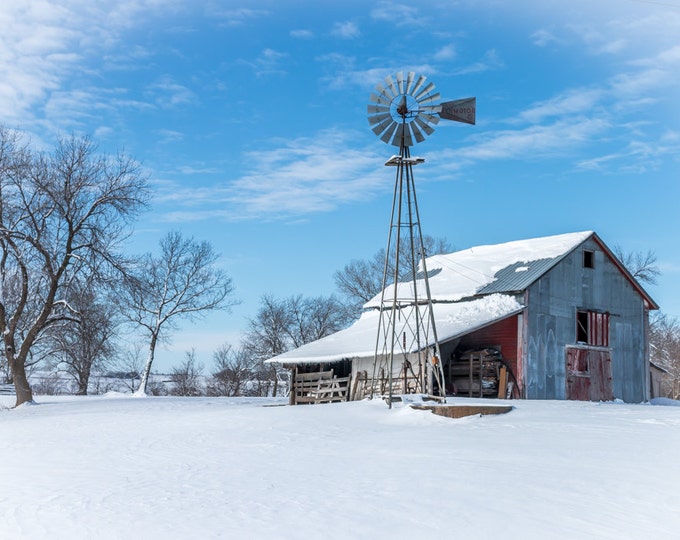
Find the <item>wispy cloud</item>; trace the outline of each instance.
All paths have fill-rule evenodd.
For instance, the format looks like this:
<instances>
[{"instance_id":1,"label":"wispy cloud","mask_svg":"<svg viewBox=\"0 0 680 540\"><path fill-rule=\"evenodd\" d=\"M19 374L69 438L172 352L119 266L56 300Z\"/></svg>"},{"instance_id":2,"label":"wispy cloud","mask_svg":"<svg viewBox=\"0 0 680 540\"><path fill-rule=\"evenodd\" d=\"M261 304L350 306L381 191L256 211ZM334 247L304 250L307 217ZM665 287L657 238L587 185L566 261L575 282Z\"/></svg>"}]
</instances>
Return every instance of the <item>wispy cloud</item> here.
<instances>
[{"instance_id":1,"label":"wispy cloud","mask_svg":"<svg viewBox=\"0 0 680 540\"><path fill-rule=\"evenodd\" d=\"M357 24L353 22L349 21L343 22L335 22L331 30L331 35L337 38L344 39L355 39L359 37L361 33Z\"/></svg>"},{"instance_id":2,"label":"wispy cloud","mask_svg":"<svg viewBox=\"0 0 680 540\"><path fill-rule=\"evenodd\" d=\"M170 221L194 221L215 218L231 221L254 219L281 219L329 211L353 202L368 200L389 187L384 172L375 165L384 161L384 157L371 150L350 147L354 134L329 129L310 138L305 137L282 143L269 149L250 152L243 157L250 166L245 174L231 181L207 187L186 189L176 185L159 189L158 200L179 208L164 214L164 219ZM338 148L343 148L341 156Z\"/></svg>"},{"instance_id":3,"label":"wispy cloud","mask_svg":"<svg viewBox=\"0 0 680 540\"><path fill-rule=\"evenodd\" d=\"M559 41L555 36L553 32L547 29L540 29L532 33L530 37L533 43L538 46L544 47L551 43L555 43Z\"/></svg>"},{"instance_id":4,"label":"wispy cloud","mask_svg":"<svg viewBox=\"0 0 680 540\"><path fill-rule=\"evenodd\" d=\"M609 127L604 119L593 119L583 116L574 117L569 120L563 119L544 125L533 125L515 129L493 131L472 139L473 143L462 148L446 152L445 161L447 156L455 158L455 162L465 161L470 162L503 159L517 159L529 161L555 155L563 155L569 150L586 143L595 136L604 132Z\"/></svg>"},{"instance_id":5,"label":"wispy cloud","mask_svg":"<svg viewBox=\"0 0 680 540\"><path fill-rule=\"evenodd\" d=\"M269 75L281 75L286 73L286 71L282 66L282 61L288 57L287 53L280 52L269 48L267 48L262 51L258 57L251 61L241 60L240 63L250 66L258 77Z\"/></svg>"},{"instance_id":6,"label":"wispy cloud","mask_svg":"<svg viewBox=\"0 0 680 540\"><path fill-rule=\"evenodd\" d=\"M91 116L100 108L111 106L98 101L98 97L112 98L104 90L70 86L71 78L85 69L97 70L101 67L87 68L87 59L97 55L103 57L109 66L116 64L123 68L133 57L151 53L139 47L133 47L126 53L108 54L120 40L121 32L137 24L147 15L181 9L181 0L162 2L155 0L124 0L110 4L95 3L84 0L69 0L61 2L41 2L38 6L21 2L0 2L0 71L3 75L0 81L0 121L13 125L20 125L25 129L41 126L50 129L62 129L77 125L79 119Z\"/></svg>"},{"instance_id":7,"label":"wispy cloud","mask_svg":"<svg viewBox=\"0 0 680 540\"><path fill-rule=\"evenodd\" d=\"M152 84L147 88L146 93L160 108L169 109L182 105L190 104L196 102L198 98L196 94L185 86L176 82L170 76L166 76Z\"/></svg>"},{"instance_id":8,"label":"wispy cloud","mask_svg":"<svg viewBox=\"0 0 680 540\"><path fill-rule=\"evenodd\" d=\"M533 105L526 110L520 113L518 120L534 123L539 123L546 119L550 118L574 115L591 115L593 109L603 97L604 93L603 89L572 89L550 99Z\"/></svg>"},{"instance_id":9,"label":"wispy cloud","mask_svg":"<svg viewBox=\"0 0 680 540\"><path fill-rule=\"evenodd\" d=\"M454 70L454 74L458 76L484 72L495 69L500 69L504 67L504 64L495 48L487 51L479 61L473 63Z\"/></svg>"},{"instance_id":10,"label":"wispy cloud","mask_svg":"<svg viewBox=\"0 0 680 540\"><path fill-rule=\"evenodd\" d=\"M269 16L270 12L266 10L245 8L231 9L223 9L217 8L213 7L209 8L209 12L218 22L221 26L230 27L240 26L247 23L248 21L264 17Z\"/></svg>"},{"instance_id":11,"label":"wispy cloud","mask_svg":"<svg viewBox=\"0 0 680 540\"><path fill-rule=\"evenodd\" d=\"M454 45L450 44L442 47L435 52L432 58L437 61L444 61L453 59L456 55L456 50Z\"/></svg>"},{"instance_id":12,"label":"wispy cloud","mask_svg":"<svg viewBox=\"0 0 680 540\"><path fill-rule=\"evenodd\" d=\"M290 31L290 37L297 39L304 39L306 40L315 38L314 32L310 30L306 29L295 29Z\"/></svg>"},{"instance_id":13,"label":"wispy cloud","mask_svg":"<svg viewBox=\"0 0 680 540\"><path fill-rule=\"evenodd\" d=\"M180 141L184 139L184 133L174 130L165 129L155 130L155 134L161 138L158 142L163 143L170 143Z\"/></svg>"},{"instance_id":14,"label":"wispy cloud","mask_svg":"<svg viewBox=\"0 0 680 540\"><path fill-rule=\"evenodd\" d=\"M392 23L397 27L406 26L425 26L427 23L427 18L422 16L418 8L411 5L388 1L381 1L376 7L372 9L370 15L375 20L384 21Z\"/></svg>"}]
</instances>

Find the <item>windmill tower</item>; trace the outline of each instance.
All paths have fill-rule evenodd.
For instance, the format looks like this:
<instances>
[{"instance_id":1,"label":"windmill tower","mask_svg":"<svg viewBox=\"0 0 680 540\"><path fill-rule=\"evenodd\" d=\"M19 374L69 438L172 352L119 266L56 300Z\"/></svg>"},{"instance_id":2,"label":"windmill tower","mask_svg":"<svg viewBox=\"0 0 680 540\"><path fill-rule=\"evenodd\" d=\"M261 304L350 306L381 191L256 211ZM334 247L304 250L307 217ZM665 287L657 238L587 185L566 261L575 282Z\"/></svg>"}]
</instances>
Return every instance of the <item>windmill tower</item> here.
<instances>
[{"instance_id":1,"label":"windmill tower","mask_svg":"<svg viewBox=\"0 0 680 540\"><path fill-rule=\"evenodd\" d=\"M369 124L382 141L399 148L399 154L391 157L384 165L396 167L396 175L379 308L379 318L372 377L372 388L387 396L391 408L394 394L421 393L436 395L445 400L445 384L433 309L420 217L412 168L425 162L423 158L411 156L410 147L425 140L434 130L433 126L442 118L471 124L475 123L476 97L440 103L440 95L432 82L426 83L426 77L410 72L405 77L401 71L394 76L387 76L382 84L377 85L367 108Z\"/></svg>"}]
</instances>

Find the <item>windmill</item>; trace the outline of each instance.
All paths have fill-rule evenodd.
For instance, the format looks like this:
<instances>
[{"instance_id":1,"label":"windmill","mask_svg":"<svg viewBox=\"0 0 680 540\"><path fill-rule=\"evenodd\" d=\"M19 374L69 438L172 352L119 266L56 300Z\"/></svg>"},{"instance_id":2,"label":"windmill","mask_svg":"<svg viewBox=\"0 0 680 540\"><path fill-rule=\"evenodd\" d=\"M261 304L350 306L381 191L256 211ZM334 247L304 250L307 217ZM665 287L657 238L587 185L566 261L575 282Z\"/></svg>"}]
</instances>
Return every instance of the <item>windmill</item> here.
<instances>
[{"instance_id":1,"label":"windmill","mask_svg":"<svg viewBox=\"0 0 680 540\"><path fill-rule=\"evenodd\" d=\"M445 384L433 309L413 173L413 167L424 162L423 158L410 156L410 147L425 140L431 134L441 118L475 125L476 97L439 103L440 95L432 82L426 82L426 77L412 72L397 72L394 77L388 75L382 84L377 85L367 108L369 122L374 133L383 141L399 148L399 154L391 157L384 165L397 167L379 308L379 321L377 334L371 387L388 396L388 403L391 408L394 393L418 393L437 394L445 401ZM394 366L400 359L402 364ZM405 275L405 269L411 270Z\"/></svg>"}]
</instances>

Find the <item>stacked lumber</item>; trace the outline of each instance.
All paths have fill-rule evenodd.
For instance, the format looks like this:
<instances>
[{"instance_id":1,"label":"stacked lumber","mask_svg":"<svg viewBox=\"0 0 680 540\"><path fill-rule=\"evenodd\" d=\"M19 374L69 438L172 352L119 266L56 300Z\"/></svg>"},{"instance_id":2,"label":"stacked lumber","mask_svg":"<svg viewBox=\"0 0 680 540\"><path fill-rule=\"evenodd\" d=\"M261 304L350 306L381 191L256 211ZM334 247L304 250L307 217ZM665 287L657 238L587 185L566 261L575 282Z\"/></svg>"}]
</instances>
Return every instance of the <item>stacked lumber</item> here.
<instances>
[{"instance_id":1,"label":"stacked lumber","mask_svg":"<svg viewBox=\"0 0 680 540\"><path fill-rule=\"evenodd\" d=\"M499 393L500 370L503 364L500 352L492 347L479 350L469 350L455 356L450 363L448 369L448 380L453 386L456 395L466 395L470 397L497 397Z\"/></svg>"}]
</instances>

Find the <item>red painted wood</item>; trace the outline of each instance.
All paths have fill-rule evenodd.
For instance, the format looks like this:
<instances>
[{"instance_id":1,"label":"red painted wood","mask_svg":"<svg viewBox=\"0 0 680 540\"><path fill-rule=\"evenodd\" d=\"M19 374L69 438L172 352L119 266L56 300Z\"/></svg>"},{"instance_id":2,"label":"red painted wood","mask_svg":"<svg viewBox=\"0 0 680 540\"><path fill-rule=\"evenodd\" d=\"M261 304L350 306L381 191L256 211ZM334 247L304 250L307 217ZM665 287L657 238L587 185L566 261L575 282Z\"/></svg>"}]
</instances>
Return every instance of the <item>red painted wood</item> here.
<instances>
[{"instance_id":1,"label":"red painted wood","mask_svg":"<svg viewBox=\"0 0 680 540\"><path fill-rule=\"evenodd\" d=\"M567 348L567 395L567 399L576 400L607 401L613 399L611 367L611 359L610 352L605 350L582 348Z\"/></svg>"},{"instance_id":2,"label":"red painted wood","mask_svg":"<svg viewBox=\"0 0 680 540\"><path fill-rule=\"evenodd\" d=\"M512 316L463 337L458 347L458 350L478 349L489 347L500 347L502 356L509 368L514 378L521 383L518 372L518 316Z\"/></svg>"}]
</instances>

